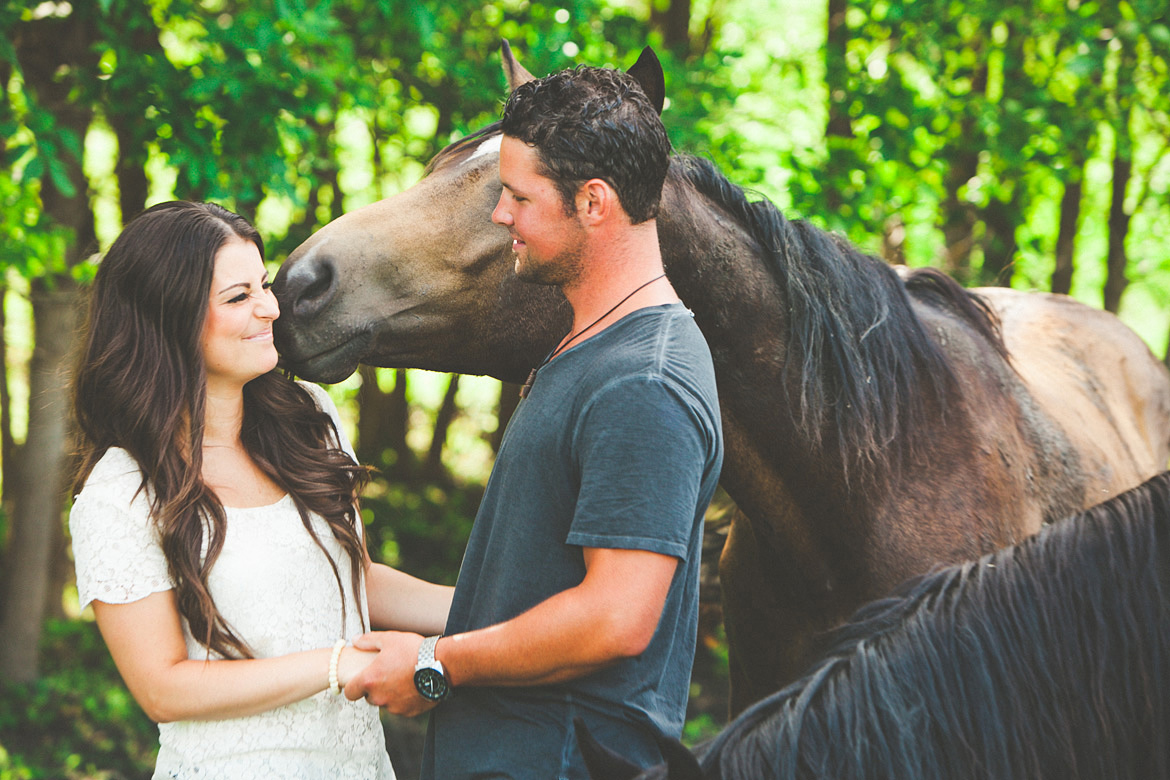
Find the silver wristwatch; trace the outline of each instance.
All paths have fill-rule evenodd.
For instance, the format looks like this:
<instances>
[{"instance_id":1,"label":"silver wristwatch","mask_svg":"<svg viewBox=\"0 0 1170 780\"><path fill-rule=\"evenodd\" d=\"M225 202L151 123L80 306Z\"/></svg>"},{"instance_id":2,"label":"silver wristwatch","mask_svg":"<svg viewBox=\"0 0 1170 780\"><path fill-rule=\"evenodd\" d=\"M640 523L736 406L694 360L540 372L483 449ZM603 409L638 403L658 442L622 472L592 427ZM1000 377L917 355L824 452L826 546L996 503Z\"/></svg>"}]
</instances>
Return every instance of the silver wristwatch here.
<instances>
[{"instance_id":1,"label":"silver wristwatch","mask_svg":"<svg viewBox=\"0 0 1170 780\"><path fill-rule=\"evenodd\" d=\"M419 694L430 701L440 702L451 696L451 688L446 678L442 664L435 657L435 647L440 636L434 636L424 639L419 649L414 676L414 683Z\"/></svg>"}]
</instances>

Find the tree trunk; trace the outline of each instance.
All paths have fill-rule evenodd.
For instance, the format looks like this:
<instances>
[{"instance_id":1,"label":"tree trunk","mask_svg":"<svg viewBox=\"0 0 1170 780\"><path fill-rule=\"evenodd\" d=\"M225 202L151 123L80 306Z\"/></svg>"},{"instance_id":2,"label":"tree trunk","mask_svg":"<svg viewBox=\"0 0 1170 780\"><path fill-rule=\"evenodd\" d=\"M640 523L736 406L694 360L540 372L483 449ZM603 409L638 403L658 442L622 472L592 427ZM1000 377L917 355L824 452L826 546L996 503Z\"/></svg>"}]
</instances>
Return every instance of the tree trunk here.
<instances>
[{"instance_id":1,"label":"tree trunk","mask_svg":"<svg viewBox=\"0 0 1170 780\"><path fill-rule=\"evenodd\" d=\"M388 427L386 440L389 446L396 454L397 471L401 478L411 479L416 472L417 462L413 451L408 444L407 437L409 431L410 405L408 395L409 373L407 369L396 369L394 373L395 378L394 387L390 395L390 402L387 408Z\"/></svg>"},{"instance_id":2,"label":"tree trunk","mask_svg":"<svg viewBox=\"0 0 1170 780\"><path fill-rule=\"evenodd\" d=\"M16 478L14 472L15 443L12 431L11 398L9 385L8 356L6 347L7 335L7 321L4 304L7 294L8 286L0 283L0 480L2 480L2 492L0 492L0 504L7 513L11 507L11 490ZM6 539L0 537L0 554L5 548Z\"/></svg>"},{"instance_id":3,"label":"tree trunk","mask_svg":"<svg viewBox=\"0 0 1170 780\"><path fill-rule=\"evenodd\" d=\"M982 243L984 257L980 277L980 284L1011 287L1013 259L1016 248L1016 232L1021 215L1020 188L1015 187L1011 199L1007 202L992 198L982 213L985 228Z\"/></svg>"},{"instance_id":4,"label":"tree trunk","mask_svg":"<svg viewBox=\"0 0 1170 780\"><path fill-rule=\"evenodd\" d=\"M137 140L134 132L127 127L125 118L120 117L110 117L118 142L118 154L115 172L119 188L119 201L123 226L145 209L149 188L149 184L145 169L147 155L145 150Z\"/></svg>"},{"instance_id":5,"label":"tree trunk","mask_svg":"<svg viewBox=\"0 0 1170 780\"><path fill-rule=\"evenodd\" d=\"M384 451L393 446L389 440L391 399L391 394L383 392L379 387L376 368L363 364L357 369L362 381L356 397L359 412L355 448L359 461L363 463L384 465Z\"/></svg>"},{"instance_id":6,"label":"tree trunk","mask_svg":"<svg viewBox=\"0 0 1170 780\"><path fill-rule=\"evenodd\" d=\"M1128 134L1128 121L1117 127L1118 138L1112 166L1111 200L1108 225L1107 276L1103 293L1103 305L1105 310L1116 314L1119 310L1121 298L1128 284L1126 273L1128 259L1125 245L1131 216L1125 209L1125 197L1128 184L1132 174L1132 160L1129 155Z\"/></svg>"},{"instance_id":7,"label":"tree trunk","mask_svg":"<svg viewBox=\"0 0 1170 780\"><path fill-rule=\"evenodd\" d=\"M408 478L414 469L413 456L406 442L409 408L406 402L407 374L405 370L396 370L394 389L388 393L382 392L377 382L376 369L362 364L358 369L362 379L362 384L357 395L359 410L356 450L360 462L379 466L387 477Z\"/></svg>"},{"instance_id":8,"label":"tree trunk","mask_svg":"<svg viewBox=\"0 0 1170 780\"><path fill-rule=\"evenodd\" d=\"M845 56L850 34L846 22L847 0L828 0L827 34L825 50L825 68L827 92L827 119L825 134L827 156L824 174L824 189L825 207L829 213L838 213L844 201L840 184L847 180L852 163L848 147L853 138L851 119L846 108L850 91L850 78Z\"/></svg>"},{"instance_id":9,"label":"tree trunk","mask_svg":"<svg viewBox=\"0 0 1170 780\"><path fill-rule=\"evenodd\" d=\"M67 421L69 416L68 365L76 325L77 295L75 286L67 279L58 279L54 289L43 289L32 293L35 339L29 378L29 436L17 455L19 475L13 490L13 534L5 569L3 616L0 622L0 679L17 683L31 682L38 676L38 647L48 598L53 542L62 521L63 495L67 477L65 473Z\"/></svg>"},{"instance_id":10,"label":"tree trunk","mask_svg":"<svg viewBox=\"0 0 1170 780\"><path fill-rule=\"evenodd\" d=\"M11 401L8 380L8 362L6 346L6 317L4 305L7 293L7 285L0 281L0 507L7 512L10 508L10 491L14 476L12 472L14 445L11 427ZM9 62L0 57L0 84L8 84L11 78L12 68ZM0 123L6 123L13 112L7 100L0 100ZM4 134L0 134L0 160L6 159L8 138ZM7 542L6 534L0 534L0 564L3 560L3 555Z\"/></svg>"},{"instance_id":11,"label":"tree trunk","mask_svg":"<svg viewBox=\"0 0 1170 780\"><path fill-rule=\"evenodd\" d=\"M944 245L940 268L965 284L971 282L971 256L975 243L976 214L973 205L963 197L961 190L977 172L978 154L967 152L955 154L948 169L946 184L946 195L940 207Z\"/></svg>"},{"instance_id":12,"label":"tree trunk","mask_svg":"<svg viewBox=\"0 0 1170 780\"><path fill-rule=\"evenodd\" d=\"M880 255L887 263L899 265L905 264L905 242L906 236L905 223L899 215L895 214L884 223L882 234L882 241Z\"/></svg>"},{"instance_id":13,"label":"tree trunk","mask_svg":"<svg viewBox=\"0 0 1170 780\"><path fill-rule=\"evenodd\" d=\"M318 217L323 195L328 196L332 220L342 213L342 195L339 183L339 165L335 162L336 154L331 145L331 139L334 129L333 123L321 123L310 117L305 120L313 134L304 158L310 161L309 178L317 181L317 186L310 187L305 208L300 219L290 226L281 244L291 250L303 242L325 222ZM374 152L375 176L380 177L383 172L379 149L375 137ZM276 248L270 248L274 253Z\"/></svg>"},{"instance_id":14,"label":"tree trunk","mask_svg":"<svg viewBox=\"0 0 1170 780\"><path fill-rule=\"evenodd\" d=\"M1051 292L1066 295L1071 292L1071 284L1074 273L1075 251L1083 191L1083 162L1075 169L1071 170L1069 179L1066 183L1060 206L1060 218L1055 253L1055 265L1051 280Z\"/></svg>"},{"instance_id":15,"label":"tree trunk","mask_svg":"<svg viewBox=\"0 0 1170 780\"><path fill-rule=\"evenodd\" d=\"M692 8L691 0L668 0L664 7L660 3L650 0L650 17L651 25L662 33L664 46L684 57L690 52L690 40L689 31Z\"/></svg>"},{"instance_id":16,"label":"tree trunk","mask_svg":"<svg viewBox=\"0 0 1170 780\"><path fill-rule=\"evenodd\" d=\"M506 382L501 382L500 394L496 412L497 426L490 439L490 443L494 453L498 453L507 424L518 406L520 399L520 385Z\"/></svg>"},{"instance_id":17,"label":"tree trunk","mask_svg":"<svg viewBox=\"0 0 1170 780\"><path fill-rule=\"evenodd\" d=\"M55 524L53 531L53 536L50 546L50 556L47 580L45 610L43 619L65 620L71 616L66 612L63 596L66 587L75 580L75 569L70 553L71 543L66 530L65 521ZM73 474L72 461L66 459L66 465L61 469L67 486L69 482L69 475ZM68 496L67 488L62 490L61 496L64 500ZM65 439L70 442L70 433L67 432Z\"/></svg>"},{"instance_id":18,"label":"tree trunk","mask_svg":"<svg viewBox=\"0 0 1170 780\"><path fill-rule=\"evenodd\" d=\"M1113 124L1114 136L1114 152L1112 166L1111 198L1108 225L1107 274L1103 292L1103 306L1108 312L1118 313L1122 296L1128 284L1126 273L1128 262L1126 243L1131 216L1125 209L1126 194L1133 171L1133 140L1131 136L1132 107L1135 99L1134 72L1136 68L1136 55L1132 47L1122 40L1114 97L1116 110Z\"/></svg>"},{"instance_id":19,"label":"tree trunk","mask_svg":"<svg viewBox=\"0 0 1170 780\"><path fill-rule=\"evenodd\" d=\"M828 5L827 35L825 54L826 80L828 91L828 118L826 132L827 137L852 138L852 130L850 117L844 107L848 101L848 75L846 63L846 52L849 39L849 30L845 23L848 0L829 0Z\"/></svg>"},{"instance_id":20,"label":"tree trunk","mask_svg":"<svg viewBox=\"0 0 1170 780\"><path fill-rule=\"evenodd\" d=\"M424 479L429 482L445 483L450 480L442 462L442 456L451 424L458 417L459 410L456 401L460 378L460 374L451 374L448 388L436 416L431 442L424 466Z\"/></svg>"},{"instance_id":21,"label":"tree trunk","mask_svg":"<svg viewBox=\"0 0 1170 780\"><path fill-rule=\"evenodd\" d=\"M971 255L976 243L976 228L978 217L975 207L961 192L978 172L979 158L983 145L974 117L963 116L961 129L952 148L946 180L946 195L941 207L944 241L943 270L965 284L972 282ZM972 94L982 94L986 92L988 77L987 65L983 61L972 73Z\"/></svg>"},{"instance_id":22,"label":"tree trunk","mask_svg":"<svg viewBox=\"0 0 1170 780\"><path fill-rule=\"evenodd\" d=\"M67 424L70 414L67 377L77 322L78 294L71 276L67 273L33 281L32 294L34 348L29 370L28 436L15 456L18 471L13 486L12 540L7 553L0 600L4 613L0 619L0 678L12 682L29 682L38 676L38 648L52 577L53 544L61 523L65 482ZM72 133L76 139L84 139L94 113L90 105L76 101L77 73L95 68L98 60L93 45L96 28L78 12L65 19L45 18L22 24L16 47L26 86L42 109L54 115L56 133ZM96 249L96 235L82 160L62 152L57 159L64 169L71 191L62 191L51 176L41 178L41 198L45 214L74 233L64 259L66 268L72 268Z\"/></svg>"}]
</instances>

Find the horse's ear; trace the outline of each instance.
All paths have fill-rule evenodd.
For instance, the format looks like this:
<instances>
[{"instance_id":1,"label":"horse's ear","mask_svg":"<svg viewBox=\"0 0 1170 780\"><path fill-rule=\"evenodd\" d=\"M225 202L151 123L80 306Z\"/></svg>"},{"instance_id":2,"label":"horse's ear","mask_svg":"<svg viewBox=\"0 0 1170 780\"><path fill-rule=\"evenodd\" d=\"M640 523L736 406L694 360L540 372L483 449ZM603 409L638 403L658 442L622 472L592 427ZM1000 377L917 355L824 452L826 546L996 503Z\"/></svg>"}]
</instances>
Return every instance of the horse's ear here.
<instances>
[{"instance_id":1,"label":"horse's ear","mask_svg":"<svg viewBox=\"0 0 1170 780\"><path fill-rule=\"evenodd\" d=\"M703 773L698 761L688 748L677 740L663 735L657 735L656 740L658 747L664 758L667 766L667 777L671 780L704 780Z\"/></svg>"},{"instance_id":2,"label":"horse's ear","mask_svg":"<svg viewBox=\"0 0 1170 780\"><path fill-rule=\"evenodd\" d=\"M647 46L642 51L637 61L626 72L635 79L649 98L659 114L663 111L665 100L665 82L663 69L659 60L651 48Z\"/></svg>"},{"instance_id":3,"label":"horse's ear","mask_svg":"<svg viewBox=\"0 0 1170 780\"><path fill-rule=\"evenodd\" d=\"M507 40L503 39L501 45L501 52L502 64L509 90L509 92L524 83L535 80L534 76L517 61Z\"/></svg>"},{"instance_id":4,"label":"horse's ear","mask_svg":"<svg viewBox=\"0 0 1170 780\"><path fill-rule=\"evenodd\" d=\"M581 718L577 717L573 720L578 744L591 780L630 780L641 773L641 768L599 743L592 735Z\"/></svg>"}]
</instances>

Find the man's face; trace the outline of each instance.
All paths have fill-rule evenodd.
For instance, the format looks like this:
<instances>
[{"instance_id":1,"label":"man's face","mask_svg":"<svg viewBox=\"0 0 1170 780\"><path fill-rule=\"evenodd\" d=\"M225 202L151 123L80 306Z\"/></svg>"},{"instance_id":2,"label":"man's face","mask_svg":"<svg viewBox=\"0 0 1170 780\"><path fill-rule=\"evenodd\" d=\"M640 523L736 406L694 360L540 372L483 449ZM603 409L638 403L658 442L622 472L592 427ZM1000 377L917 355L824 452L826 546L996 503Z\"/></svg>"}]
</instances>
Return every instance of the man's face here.
<instances>
[{"instance_id":1,"label":"man's face","mask_svg":"<svg viewBox=\"0 0 1170 780\"><path fill-rule=\"evenodd\" d=\"M519 139L503 136L499 156L500 177L503 185L499 201L492 215L493 222L507 228L512 237L516 275L525 281L562 286L570 284L578 278L581 266L581 250L585 232L577 216L566 214L562 199L552 180L540 174L538 152Z\"/></svg>"}]
</instances>

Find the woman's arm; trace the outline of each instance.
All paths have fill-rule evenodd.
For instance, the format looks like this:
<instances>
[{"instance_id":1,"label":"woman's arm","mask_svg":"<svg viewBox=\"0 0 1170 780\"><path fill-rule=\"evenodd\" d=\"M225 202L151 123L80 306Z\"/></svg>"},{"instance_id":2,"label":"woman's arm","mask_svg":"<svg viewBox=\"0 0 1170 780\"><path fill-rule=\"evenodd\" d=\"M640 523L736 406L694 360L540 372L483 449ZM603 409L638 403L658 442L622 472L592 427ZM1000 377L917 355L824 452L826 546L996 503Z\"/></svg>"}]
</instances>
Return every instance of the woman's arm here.
<instances>
[{"instance_id":1,"label":"woman's arm","mask_svg":"<svg viewBox=\"0 0 1170 780\"><path fill-rule=\"evenodd\" d=\"M442 634L445 629L454 589L422 580L382 564L370 563L366 573L366 590L372 629L407 631L427 636Z\"/></svg>"},{"instance_id":2,"label":"woman's arm","mask_svg":"<svg viewBox=\"0 0 1170 780\"><path fill-rule=\"evenodd\" d=\"M580 584L552 596L511 620L469 632L442 638L434 649L451 685L526 686L573 679L605 667L621 659L640 655L650 643L658 624L679 559L654 552L626 549L584 548L586 575ZM414 716L435 706L418 695L412 678L421 636L391 631L368 634L355 640L355 646L381 649L379 660L366 668L346 687L346 695L353 700L362 697L396 714Z\"/></svg>"},{"instance_id":3,"label":"woman's arm","mask_svg":"<svg viewBox=\"0 0 1170 780\"><path fill-rule=\"evenodd\" d=\"M92 601L98 625L125 684L149 718L158 722L185 720L213 720L252 715L306 698L327 688L332 648L327 647L268 659L228 660L189 660L173 591L167 590L123 605ZM342 652L337 673L342 687L378 654L347 647Z\"/></svg>"}]
</instances>

